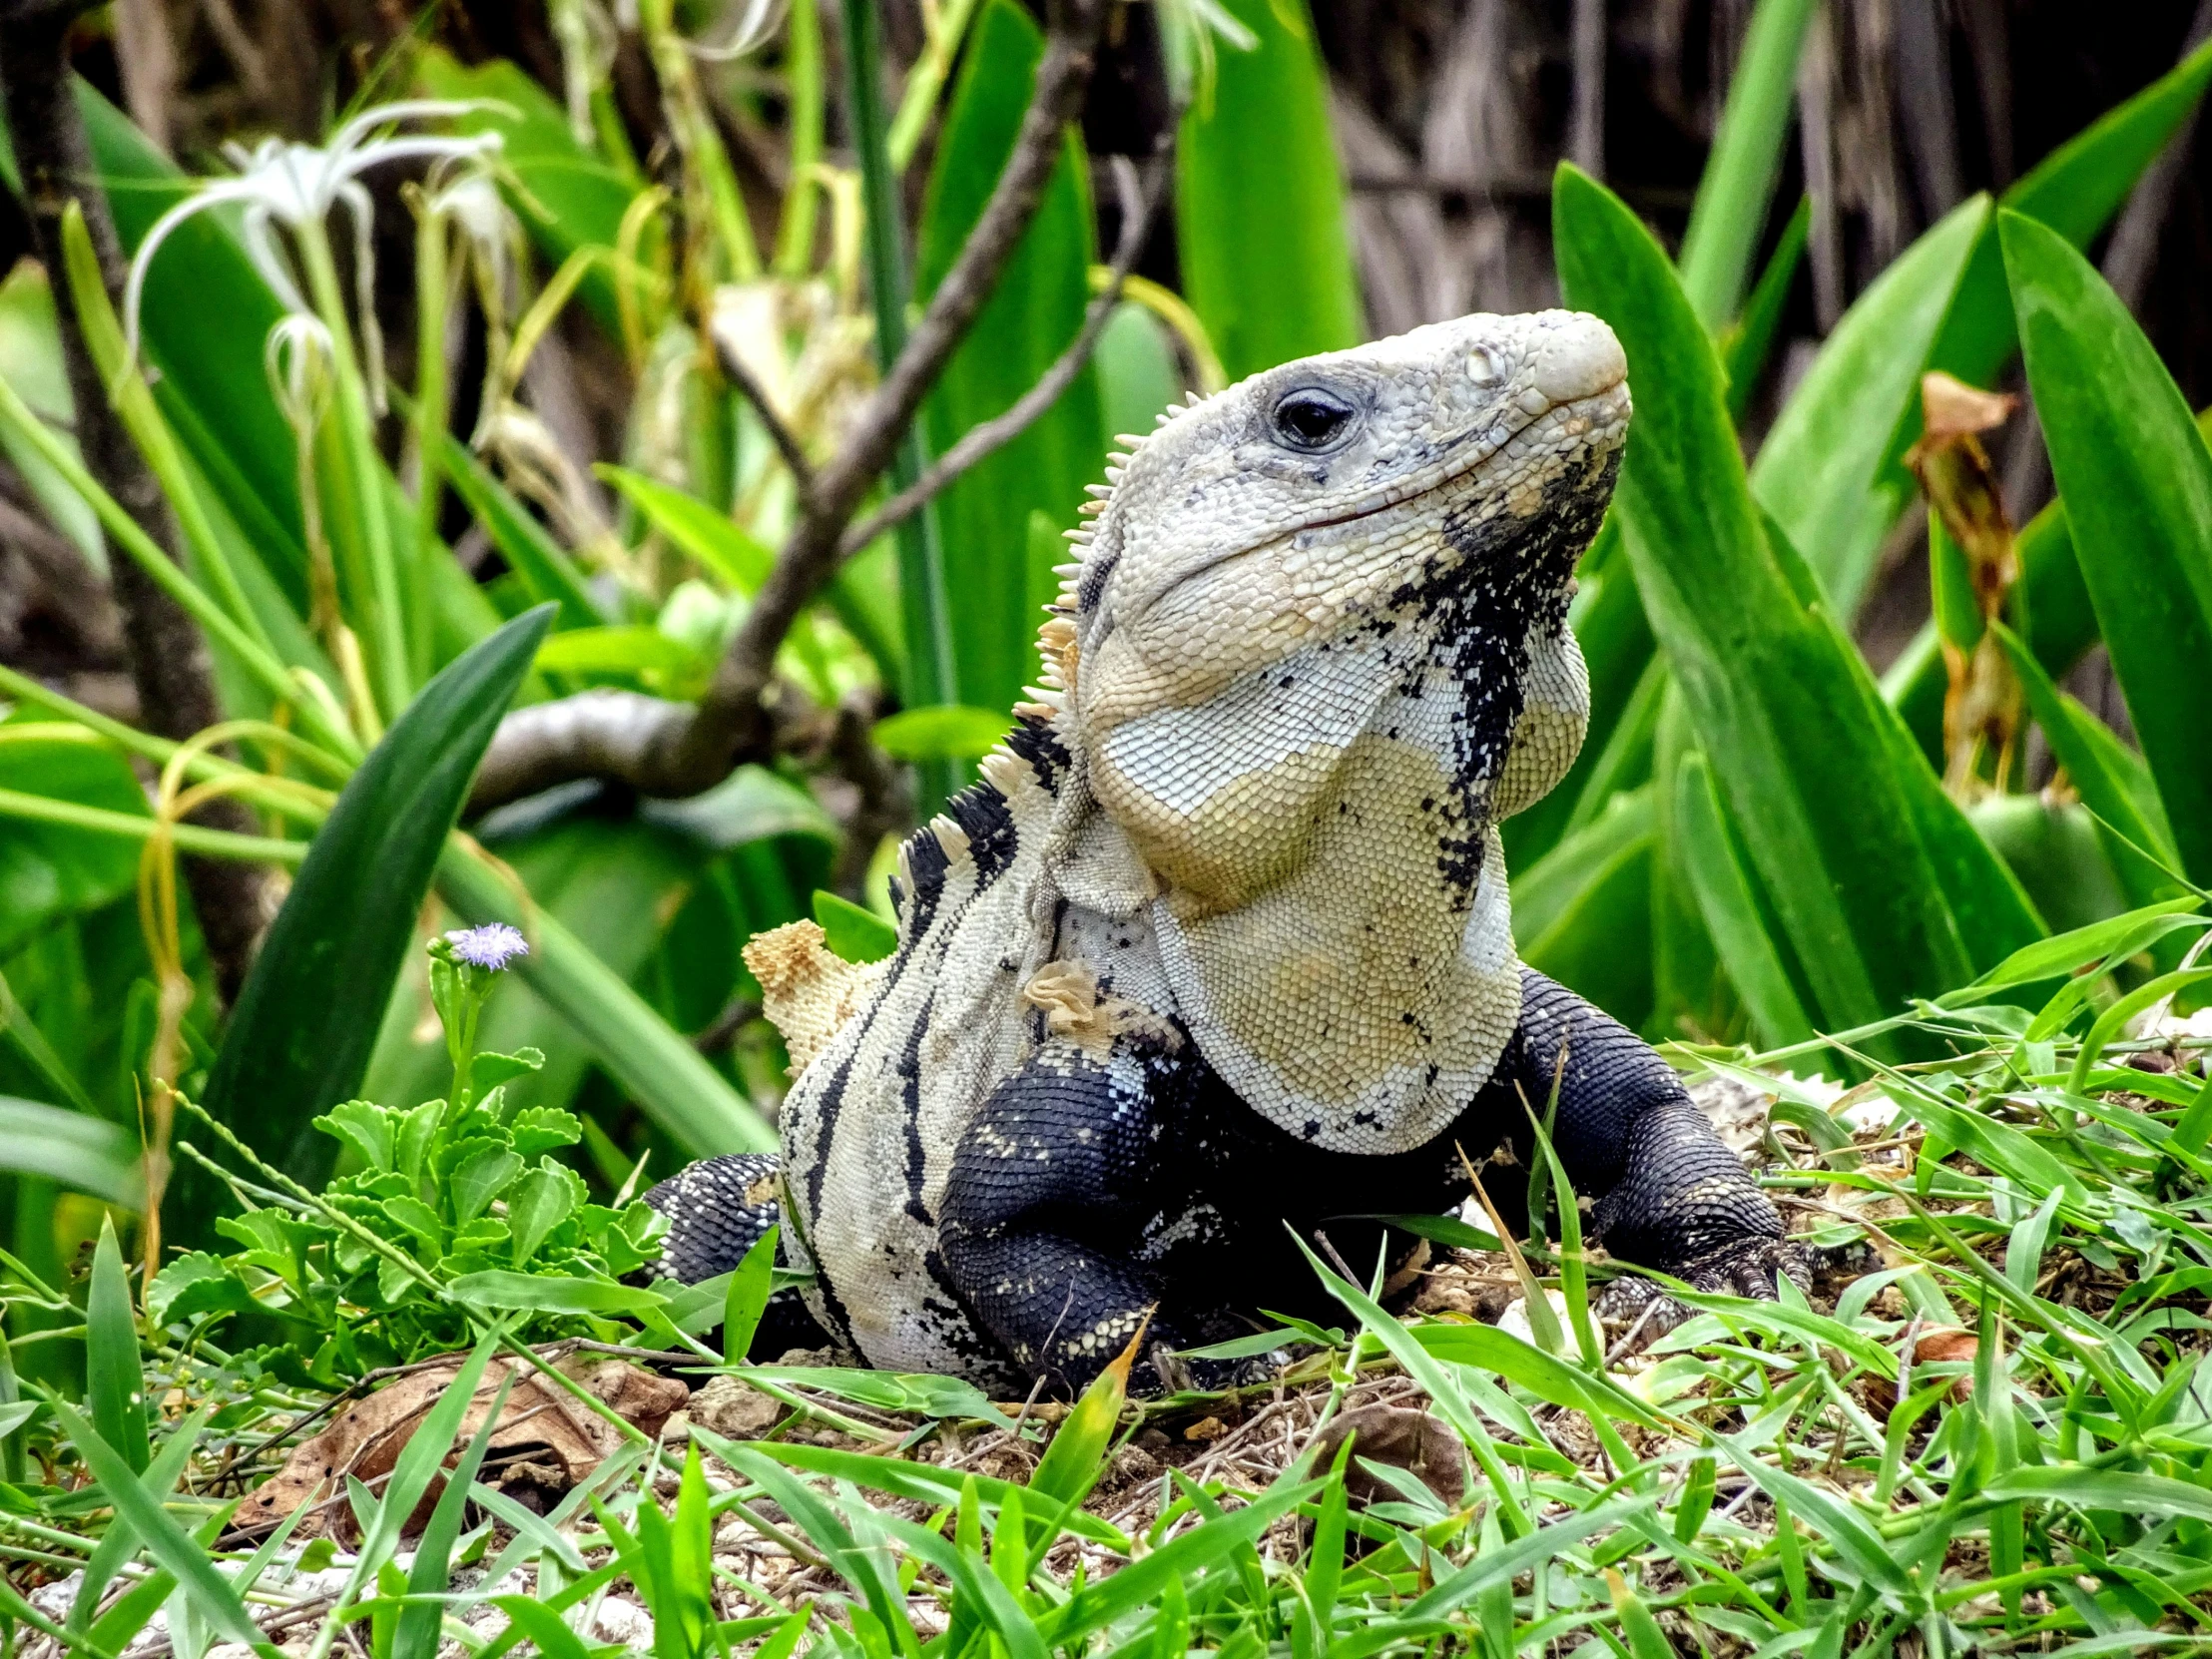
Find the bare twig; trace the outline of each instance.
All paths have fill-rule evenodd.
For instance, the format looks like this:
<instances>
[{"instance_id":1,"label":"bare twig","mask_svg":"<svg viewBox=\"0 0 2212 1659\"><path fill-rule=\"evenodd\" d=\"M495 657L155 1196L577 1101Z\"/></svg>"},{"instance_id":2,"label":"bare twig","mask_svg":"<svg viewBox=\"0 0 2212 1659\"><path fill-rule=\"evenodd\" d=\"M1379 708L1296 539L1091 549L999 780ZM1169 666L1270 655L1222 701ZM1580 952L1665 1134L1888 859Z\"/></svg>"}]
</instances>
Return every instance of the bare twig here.
<instances>
[{"instance_id":1,"label":"bare twig","mask_svg":"<svg viewBox=\"0 0 2212 1659\"><path fill-rule=\"evenodd\" d=\"M840 542L840 557L850 557L908 518L969 469L1020 435L1055 403L1087 363L1119 299L1126 278L1140 255L1157 207L1165 195L1171 170L1163 159L1149 191L1140 191L1134 166L1127 158L1117 157L1115 171L1123 212L1122 236L1104 287L1092 302L1074 340L1035 383L1003 413L969 429L912 484L859 523L846 528Z\"/></svg>"},{"instance_id":2,"label":"bare twig","mask_svg":"<svg viewBox=\"0 0 2212 1659\"><path fill-rule=\"evenodd\" d=\"M78 204L110 297L120 299L125 264L81 115L71 92L65 35L83 5L76 0L0 0L0 78L38 256L50 274L58 330L74 402L76 432L87 469L174 559L180 539L161 487L110 404L106 388L86 346L62 259L61 224L69 204ZM113 558L113 584L144 723L161 737L185 740L223 719L207 643L195 625L133 560ZM226 1005L241 989L266 918L263 900L265 872L250 863L187 857L183 867ZM189 817L193 824L250 834L257 829L249 808L228 799L210 802Z\"/></svg>"},{"instance_id":3,"label":"bare twig","mask_svg":"<svg viewBox=\"0 0 2212 1659\"><path fill-rule=\"evenodd\" d=\"M695 706L602 691L509 714L487 754L470 805L476 811L579 777L608 777L649 796L678 797L699 794L722 780L736 762L772 752L774 660L790 627L836 570L846 525L887 465L926 394L975 320L1039 205L1091 75L1108 0L1058 0L1049 10L1046 44L1031 100L1011 155L960 254L937 287L899 354L853 419L837 452L816 469L799 517L703 699Z\"/></svg>"},{"instance_id":4,"label":"bare twig","mask_svg":"<svg viewBox=\"0 0 2212 1659\"><path fill-rule=\"evenodd\" d=\"M720 332L713 332L718 360L724 374L752 405L797 484L802 501L811 496L815 469L798 438L776 408L766 388L752 369Z\"/></svg>"}]
</instances>

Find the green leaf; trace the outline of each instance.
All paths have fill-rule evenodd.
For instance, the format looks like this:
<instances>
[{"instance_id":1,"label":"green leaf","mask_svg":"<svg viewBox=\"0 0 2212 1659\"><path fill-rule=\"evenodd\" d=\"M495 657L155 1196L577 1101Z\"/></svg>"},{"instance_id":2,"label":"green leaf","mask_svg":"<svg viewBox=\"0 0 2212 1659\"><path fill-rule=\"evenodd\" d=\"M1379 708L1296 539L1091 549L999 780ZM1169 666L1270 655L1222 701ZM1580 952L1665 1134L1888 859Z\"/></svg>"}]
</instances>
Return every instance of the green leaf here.
<instances>
[{"instance_id":1,"label":"green leaf","mask_svg":"<svg viewBox=\"0 0 2212 1659\"><path fill-rule=\"evenodd\" d=\"M1647 788L1614 798L1596 819L1563 837L1541 858L1517 875L1512 884L1513 922L1517 951L1525 964L1560 981L1633 1028L1642 1025L1652 1006L1651 889L1655 826L1651 791Z\"/></svg>"},{"instance_id":2,"label":"green leaf","mask_svg":"<svg viewBox=\"0 0 2212 1659\"><path fill-rule=\"evenodd\" d=\"M1896 464L1895 436L1908 416L1918 421L1921 380L1968 264L1990 224L1989 202L1978 196L1950 212L1880 274L1839 321L1763 443L1748 477L1752 493L1776 518L1816 573L1840 616L1855 614L1883 539L1917 488L1910 474Z\"/></svg>"},{"instance_id":3,"label":"green leaf","mask_svg":"<svg viewBox=\"0 0 2212 1659\"><path fill-rule=\"evenodd\" d=\"M581 1199L577 1177L545 1156L540 1163L517 1183L507 1198L507 1221L513 1236L513 1264L518 1270L526 1267L529 1259L550 1233L573 1213Z\"/></svg>"},{"instance_id":4,"label":"green leaf","mask_svg":"<svg viewBox=\"0 0 2212 1659\"><path fill-rule=\"evenodd\" d=\"M1116 305L1098 338L1093 355L1099 383L1103 431L1110 437L1125 433L1142 436L1154 430L1157 416L1184 396L1184 384L1173 341L1149 309L1125 299Z\"/></svg>"},{"instance_id":5,"label":"green leaf","mask_svg":"<svg viewBox=\"0 0 2212 1659\"><path fill-rule=\"evenodd\" d=\"M479 1428L449 1474L421 1537L406 1580L409 1595L435 1598L449 1589L453 1545L460 1531L477 1473L503 1415L503 1408L515 1377L510 1373L489 1404ZM443 1610L437 1602L426 1600L400 1609L393 1634L389 1659L435 1659L441 1636Z\"/></svg>"},{"instance_id":6,"label":"green leaf","mask_svg":"<svg viewBox=\"0 0 2212 1659\"><path fill-rule=\"evenodd\" d=\"M175 1577L196 1612L231 1640L244 1643L266 1659L274 1659L276 1651L252 1620L231 1581L218 1570L210 1556L145 1488L127 1457L64 1400L50 1397L50 1406L63 1430L84 1461L119 1516L133 1527L156 1563Z\"/></svg>"},{"instance_id":7,"label":"green leaf","mask_svg":"<svg viewBox=\"0 0 2212 1659\"><path fill-rule=\"evenodd\" d=\"M552 618L549 606L515 619L440 673L411 703L343 788L257 956L206 1089L206 1109L296 1176L316 1186L331 1167L331 1149L310 1131L312 1116L356 1094L378 1024L362 1011L381 1008L412 941L415 922L480 759Z\"/></svg>"},{"instance_id":8,"label":"green leaf","mask_svg":"<svg viewBox=\"0 0 2212 1659\"><path fill-rule=\"evenodd\" d=\"M2036 942L2013 953L1969 985L1946 994L1938 1001L1946 1007L1968 1007L1992 990L2049 979L2108 958L2130 956L2166 933L2192 924L2204 900L2187 894L2137 908Z\"/></svg>"},{"instance_id":9,"label":"green leaf","mask_svg":"<svg viewBox=\"0 0 2212 1659\"><path fill-rule=\"evenodd\" d=\"M87 1306L87 1396L93 1420L106 1441L120 1452L134 1473L144 1471L151 1458L151 1440L140 1356L138 1329L130 1285L111 1218L103 1216L94 1256Z\"/></svg>"},{"instance_id":10,"label":"green leaf","mask_svg":"<svg viewBox=\"0 0 2212 1659\"><path fill-rule=\"evenodd\" d=\"M1782 954L1780 942L1771 935L1737 833L1727 820L1704 755L1693 750L1682 757L1675 780L1676 851L1725 970L1748 1010L1763 1047L1778 1047L1807 1040L1815 1033Z\"/></svg>"},{"instance_id":11,"label":"green leaf","mask_svg":"<svg viewBox=\"0 0 2212 1659\"><path fill-rule=\"evenodd\" d=\"M0 282L0 371L34 411L57 428L74 429L74 409L57 325L53 296L43 267L24 259ZM36 449L11 429L0 430L0 446L52 523L77 546L93 569L106 573L107 557L98 521L89 505Z\"/></svg>"},{"instance_id":12,"label":"green leaf","mask_svg":"<svg viewBox=\"0 0 2212 1659\"><path fill-rule=\"evenodd\" d=\"M395 1116L389 1110L370 1101L355 1099L338 1104L328 1113L313 1120L315 1127L341 1140L354 1151L370 1171L391 1171L394 1167L393 1129Z\"/></svg>"},{"instance_id":13,"label":"green leaf","mask_svg":"<svg viewBox=\"0 0 2212 1659\"><path fill-rule=\"evenodd\" d=\"M1758 242L1764 229L1785 142L1789 133L1797 65L1807 29L1817 9L1814 0L1760 0L1745 33L1743 47L1728 83L1728 95L1684 239L1679 261L1684 290L1697 317L1715 334L1735 316Z\"/></svg>"},{"instance_id":14,"label":"green leaf","mask_svg":"<svg viewBox=\"0 0 2212 1659\"><path fill-rule=\"evenodd\" d=\"M1741 317L1722 337L1730 417L1741 425L1772 348L1808 245L1812 213L1811 198L1801 198L1764 272L1745 302Z\"/></svg>"},{"instance_id":15,"label":"green leaf","mask_svg":"<svg viewBox=\"0 0 2212 1659\"><path fill-rule=\"evenodd\" d=\"M1654 1428L1659 1422L1647 1404L1605 1375L1583 1370L1545 1353L1508 1332L1487 1325L1425 1324L1411 1328L1409 1335L1429 1356L1497 1374L1505 1382L1523 1386L1548 1402L1595 1416L1613 1416Z\"/></svg>"},{"instance_id":16,"label":"green leaf","mask_svg":"<svg viewBox=\"0 0 2212 1659\"><path fill-rule=\"evenodd\" d=\"M2001 217L2001 241L2030 383L2081 566L2110 657L2184 868L2198 881L2212 881L2212 699L2204 696L2204 665L2212 660L2212 458L2183 398L2127 308L2084 259L2055 233L2019 215Z\"/></svg>"},{"instance_id":17,"label":"green leaf","mask_svg":"<svg viewBox=\"0 0 2212 1659\"><path fill-rule=\"evenodd\" d=\"M441 442L439 467L441 475L479 523L533 602L557 604L559 626L569 630L589 628L608 620L571 557L461 441L447 433ZM397 399L405 412L412 412L404 396Z\"/></svg>"},{"instance_id":18,"label":"green leaf","mask_svg":"<svg viewBox=\"0 0 2212 1659\"><path fill-rule=\"evenodd\" d=\"M1768 1495L1808 1521L1861 1577L1892 1595L1902 1597L1913 1594L1915 1588L1875 1527L1847 1500L1773 1465L1756 1450L1719 1433L1714 1437L1731 1451L1741 1470Z\"/></svg>"},{"instance_id":19,"label":"green leaf","mask_svg":"<svg viewBox=\"0 0 2212 1659\"><path fill-rule=\"evenodd\" d=\"M523 1160L503 1144L485 1147L469 1156L454 1169L449 1188L456 1224L465 1224L484 1212L492 1202L523 1169Z\"/></svg>"},{"instance_id":20,"label":"green leaf","mask_svg":"<svg viewBox=\"0 0 2212 1659\"><path fill-rule=\"evenodd\" d=\"M1978 1495L1996 1501L2019 1499L2066 1505L2085 1510L2111 1510L2148 1517L2182 1517L2202 1522L2212 1520L2212 1493L2198 1485L2160 1475L2113 1468L2090 1468L2077 1465L2027 1465L1997 1475Z\"/></svg>"},{"instance_id":21,"label":"green leaf","mask_svg":"<svg viewBox=\"0 0 2212 1659\"><path fill-rule=\"evenodd\" d=\"M1814 581L1779 528L1757 514L1726 414L1713 350L1651 235L1617 199L1573 169L1562 169L1555 193L1555 241L1568 299L1605 317L1623 340L1638 405L1614 506L1647 615L1672 667L1699 740L1764 889L1773 899L1819 1006L1807 1011L1832 1027L1875 1021L1910 997L1945 989L2034 936L2038 927L2006 870L1947 800L1875 690L1858 653L1811 598ZM1838 811L1838 780L1850 780L1851 810Z\"/></svg>"},{"instance_id":22,"label":"green leaf","mask_svg":"<svg viewBox=\"0 0 2212 1659\"><path fill-rule=\"evenodd\" d=\"M668 1301L660 1293L607 1280L489 1270L456 1277L446 1289L453 1300L481 1314L532 1313L580 1315L603 1314L634 1314L661 1307Z\"/></svg>"},{"instance_id":23,"label":"green leaf","mask_svg":"<svg viewBox=\"0 0 2212 1659\"><path fill-rule=\"evenodd\" d=\"M1086 486L1101 477L1107 449L1095 372L1087 364L1049 410L1017 437L961 475L937 499L957 669L957 682L941 698L997 711L1010 707L1037 674L1038 604L1058 589L1050 567L1062 561L1064 547L1033 556L1028 532L1032 512L1040 512L1056 527L1075 524ZM1078 135L1071 131L1036 212L972 328L932 389L922 413L931 449L942 454L970 427L1001 414L1029 389L1076 336L1089 304L1089 271L1094 257L1088 168ZM929 176L916 241L915 293L925 299L949 271L1015 145L1043 49L1042 32L1015 0L985 0L971 30Z\"/></svg>"},{"instance_id":24,"label":"green leaf","mask_svg":"<svg viewBox=\"0 0 2212 1659\"><path fill-rule=\"evenodd\" d=\"M744 1361L774 1289L774 1271L780 1228L772 1225L750 1248L731 1277L724 1309L723 1336L725 1360L734 1366Z\"/></svg>"},{"instance_id":25,"label":"green leaf","mask_svg":"<svg viewBox=\"0 0 2212 1659\"><path fill-rule=\"evenodd\" d=\"M1219 9L1258 39L1255 49L1220 52L1212 110L1197 107L1185 117L1176 154L1176 229L1185 295L1197 311L1232 381L1287 360L1358 344L1365 333L1349 236L1347 202L1332 134L1326 78L1306 0L1224 0Z\"/></svg>"},{"instance_id":26,"label":"green leaf","mask_svg":"<svg viewBox=\"0 0 2212 1659\"><path fill-rule=\"evenodd\" d=\"M848 962L871 962L891 955L898 945L897 929L879 916L831 892L817 889L813 901L813 916L825 932L828 949Z\"/></svg>"},{"instance_id":27,"label":"green leaf","mask_svg":"<svg viewBox=\"0 0 2212 1659\"><path fill-rule=\"evenodd\" d=\"M1994 631L2021 685L2025 705L2089 811L2102 821L2097 831L2123 887L2138 905L2177 895L2181 884L2167 871L2181 864L2163 803L2143 759L2074 698L2058 689L2013 633L1999 624Z\"/></svg>"},{"instance_id":28,"label":"green leaf","mask_svg":"<svg viewBox=\"0 0 2212 1659\"><path fill-rule=\"evenodd\" d=\"M99 907L131 891L137 880L139 845L120 836L94 835L60 825L13 818L0 832L0 954L63 916ZM147 819L147 799L126 761L104 746L80 741L74 729L0 723L0 789ZM31 733L54 732L51 741Z\"/></svg>"},{"instance_id":29,"label":"green leaf","mask_svg":"<svg viewBox=\"0 0 2212 1659\"><path fill-rule=\"evenodd\" d=\"M144 1209L145 1200L143 1157L137 1137L117 1125L76 1110L0 1095L0 1170L43 1178L108 1203L132 1210Z\"/></svg>"},{"instance_id":30,"label":"green leaf","mask_svg":"<svg viewBox=\"0 0 2212 1659\"><path fill-rule=\"evenodd\" d=\"M878 721L872 729L873 740L884 753L898 760L979 759L1004 738L1011 727L1011 718L1002 712L963 705L940 705L904 710Z\"/></svg>"}]
</instances>

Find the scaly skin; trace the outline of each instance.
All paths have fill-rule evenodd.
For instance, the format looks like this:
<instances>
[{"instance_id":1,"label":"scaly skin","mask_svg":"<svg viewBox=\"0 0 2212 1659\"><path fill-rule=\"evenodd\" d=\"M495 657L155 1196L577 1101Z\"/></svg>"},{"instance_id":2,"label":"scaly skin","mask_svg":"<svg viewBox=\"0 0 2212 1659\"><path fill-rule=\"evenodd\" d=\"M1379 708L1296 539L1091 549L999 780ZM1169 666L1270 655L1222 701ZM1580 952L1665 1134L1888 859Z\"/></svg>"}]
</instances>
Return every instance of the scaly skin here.
<instances>
[{"instance_id":1,"label":"scaly skin","mask_svg":"<svg viewBox=\"0 0 2212 1659\"><path fill-rule=\"evenodd\" d=\"M1615 1255L1771 1296L1777 1269L1802 1276L1775 1213L1654 1053L1607 1017L1515 960L1497 821L1543 796L1572 764L1587 720L1587 678L1566 618L1574 568L1609 500L1630 411L1619 344L1593 317L1468 317L1274 369L1167 415L1112 466L1042 639L1046 682L983 777L902 849L898 952L868 969L835 962L804 921L747 947L799 1069L783 1113L787 1257L816 1274L809 1307L833 1337L877 1367L958 1374L990 1386L1080 1388L1149 1317L1163 1383L1185 1375L1166 1353L1240 1331L1240 1311L1310 1306L1317 1288L1283 1224L1362 1265L1407 1243L1358 1216L1434 1210L1464 1197L1464 1163L1518 1140L1557 1085L1556 1150ZM752 1236L714 1208L743 1209L742 1171L710 1162L649 1195L674 1214L665 1272L693 1281L729 1267L713 1240Z\"/></svg>"}]
</instances>

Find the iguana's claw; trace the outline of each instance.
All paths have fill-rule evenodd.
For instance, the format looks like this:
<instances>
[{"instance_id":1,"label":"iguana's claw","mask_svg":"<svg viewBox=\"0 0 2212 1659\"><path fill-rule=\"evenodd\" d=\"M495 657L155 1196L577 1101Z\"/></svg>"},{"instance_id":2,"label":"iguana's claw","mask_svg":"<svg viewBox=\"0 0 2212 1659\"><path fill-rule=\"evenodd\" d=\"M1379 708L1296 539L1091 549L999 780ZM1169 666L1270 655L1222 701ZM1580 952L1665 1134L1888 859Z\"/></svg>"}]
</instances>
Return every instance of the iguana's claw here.
<instances>
[{"instance_id":1,"label":"iguana's claw","mask_svg":"<svg viewBox=\"0 0 2212 1659\"><path fill-rule=\"evenodd\" d=\"M1801 1292L1810 1294L1813 1284L1812 1262L1807 1249L1789 1240L1751 1236L1672 1267L1671 1274L1699 1292L1740 1296L1757 1300L1776 1301L1778 1277L1786 1278ZM1596 1312L1603 1321L1635 1330L1637 1349L1689 1320L1693 1312L1665 1293L1655 1281L1626 1274L1607 1285L1596 1300Z\"/></svg>"}]
</instances>

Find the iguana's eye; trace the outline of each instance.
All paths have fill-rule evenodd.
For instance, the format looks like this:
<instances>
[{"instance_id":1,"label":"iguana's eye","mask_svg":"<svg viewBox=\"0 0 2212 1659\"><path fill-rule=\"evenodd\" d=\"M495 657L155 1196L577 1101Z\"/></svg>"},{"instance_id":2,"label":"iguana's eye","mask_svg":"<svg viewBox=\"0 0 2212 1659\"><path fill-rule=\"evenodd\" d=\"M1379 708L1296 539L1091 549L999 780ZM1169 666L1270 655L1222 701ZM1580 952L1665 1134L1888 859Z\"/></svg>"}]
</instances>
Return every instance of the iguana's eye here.
<instances>
[{"instance_id":1,"label":"iguana's eye","mask_svg":"<svg viewBox=\"0 0 2212 1659\"><path fill-rule=\"evenodd\" d=\"M1304 388L1287 393L1276 405L1271 416L1277 435L1290 447L1311 452L1329 449L1347 432L1356 414L1352 406L1333 394L1317 388Z\"/></svg>"}]
</instances>

